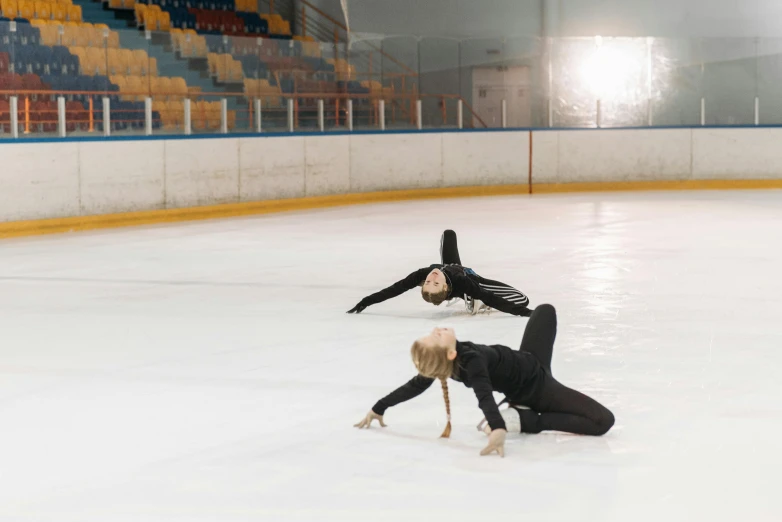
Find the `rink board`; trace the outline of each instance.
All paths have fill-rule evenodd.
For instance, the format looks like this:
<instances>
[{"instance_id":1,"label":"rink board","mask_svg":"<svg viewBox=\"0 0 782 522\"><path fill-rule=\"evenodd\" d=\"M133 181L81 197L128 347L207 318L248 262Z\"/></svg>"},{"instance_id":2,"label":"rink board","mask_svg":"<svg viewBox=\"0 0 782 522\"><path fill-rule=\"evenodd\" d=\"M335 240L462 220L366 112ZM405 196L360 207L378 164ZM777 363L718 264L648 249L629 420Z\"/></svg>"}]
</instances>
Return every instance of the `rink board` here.
<instances>
[{"instance_id":1,"label":"rink board","mask_svg":"<svg viewBox=\"0 0 782 522\"><path fill-rule=\"evenodd\" d=\"M699 129L616 129L582 130L392 133L205 138L201 139L145 139L114 141L89 140L0 143L0 223L104 216L104 227L122 224L121 214L153 212L140 221L149 222L246 214L281 207L247 204L324 197L290 204L293 209L362 202L362 194L369 201L383 200L386 192L386 200L438 196L432 189L459 189L441 193L445 197L501 193L537 193L588 190L633 190L721 188L782 188L782 156L777 154L782 128ZM77 230L85 220L76 220L64 226ZM0 236L10 235L9 226L19 229L18 225L5 225ZM128 224L139 221L138 215L127 217ZM499 187L494 192L473 187ZM101 218L94 218L94 227L101 223Z\"/></svg>"}]
</instances>

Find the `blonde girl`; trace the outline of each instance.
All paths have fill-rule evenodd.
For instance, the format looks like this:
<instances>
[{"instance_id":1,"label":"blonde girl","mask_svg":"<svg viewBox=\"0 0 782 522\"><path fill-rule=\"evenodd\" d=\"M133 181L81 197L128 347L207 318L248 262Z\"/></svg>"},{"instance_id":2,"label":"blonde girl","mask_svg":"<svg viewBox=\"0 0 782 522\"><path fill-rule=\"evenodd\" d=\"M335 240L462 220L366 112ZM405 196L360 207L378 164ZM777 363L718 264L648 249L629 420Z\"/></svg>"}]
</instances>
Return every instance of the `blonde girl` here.
<instances>
[{"instance_id":1,"label":"blonde girl","mask_svg":"<svg viewBox=\"0 0 782 522\"><path fill-rule=\"evenodd\" d=\"M449 437L451 430L451 412L447 383L449 378L462 383L473 390L490 429L488 445L481 451L481 456L495 452L504 457L504 444L507 431L529 433L551 430L597 436L605 434L614 425L614 416L608 409L586 395L566 387L557 381L551 373L551 363L557 323L555 308L550 305L541 305L535 309L528 321L519 351L500 345L483 345L456 339L453 329L436 328L428 335L416 340L411 349L412 360L420 374L376 403L356 427L369 428L373 420L378 420L381 426L385 427L383 416L387 409L418 396L431 386L435 379L440 381L443 393L448 421L441 437ZM510 407L501 413L493 396L494 390L504 394Z\"/></svg>"}]
</instances>

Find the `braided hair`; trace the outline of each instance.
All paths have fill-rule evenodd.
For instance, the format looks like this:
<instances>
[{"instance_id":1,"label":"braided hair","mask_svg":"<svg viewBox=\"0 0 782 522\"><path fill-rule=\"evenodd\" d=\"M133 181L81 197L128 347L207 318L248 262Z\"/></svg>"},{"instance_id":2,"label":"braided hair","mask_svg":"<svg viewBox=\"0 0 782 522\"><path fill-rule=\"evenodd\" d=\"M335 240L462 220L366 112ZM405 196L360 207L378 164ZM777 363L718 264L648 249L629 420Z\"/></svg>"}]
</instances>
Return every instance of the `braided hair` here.
<instances>
[{"instance_id":1,"label":"braided hair","mask_svg":"<svg viewBox=\"0 0 782 522\"><path fill-rule=\"evenodd\" d=\"M440 378L441 385L446 409L447 417L447 423L445 428L440 438L449 438L451 433L451 418L450 403L448 387L447 380L446 378Z\"/></svg>"},{"instance_id":2,"label":"braided hair","mask_svg":"<svg viewBox=\"0 0 782 522\"><path fill-rule=\"evenodd\" d=\"M447 358L447 349L441 346L431 346L416 340L411 348L411 355L414 363L420 374L426 377L439 379L441 384L446 408L447 418L447 424L440 438L449 438L451 433L451 413L449 393L447 379L453 375L455 370L454 362Z\"/></svg>"}]
</instances>

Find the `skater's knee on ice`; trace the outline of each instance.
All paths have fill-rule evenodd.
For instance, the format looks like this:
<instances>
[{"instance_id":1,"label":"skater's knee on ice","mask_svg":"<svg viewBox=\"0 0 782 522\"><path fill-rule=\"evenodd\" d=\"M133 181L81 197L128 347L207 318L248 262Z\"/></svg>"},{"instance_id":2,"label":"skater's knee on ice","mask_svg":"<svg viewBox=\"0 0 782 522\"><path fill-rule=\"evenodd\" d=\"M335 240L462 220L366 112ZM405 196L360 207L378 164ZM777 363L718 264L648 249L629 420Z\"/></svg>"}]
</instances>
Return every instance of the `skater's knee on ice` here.
<instances>
[{"instance_id":1,"label":"skater's knee on ice","mask_svg":"<svg viewBox=\"0 0 782 522\"><path fill-rule=\"evenodd\" d=\"M603 410L595 421L597 426L597 431L594 435L601 436L607 433L613 426L615 422L615 418L612 412L605 408Z\"/></svg>"}]
</instances>

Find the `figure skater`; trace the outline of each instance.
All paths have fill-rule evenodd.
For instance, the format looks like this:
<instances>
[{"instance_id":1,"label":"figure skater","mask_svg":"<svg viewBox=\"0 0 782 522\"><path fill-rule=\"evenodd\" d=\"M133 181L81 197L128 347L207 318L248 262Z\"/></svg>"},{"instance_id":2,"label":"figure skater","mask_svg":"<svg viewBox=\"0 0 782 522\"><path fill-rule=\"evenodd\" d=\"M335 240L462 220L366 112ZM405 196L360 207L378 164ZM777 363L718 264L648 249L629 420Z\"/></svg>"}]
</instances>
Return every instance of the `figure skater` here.
<instances>
[{"instance_id":1,"label":"figure skater","mask_svg":"<svg viewBox=\"0 0 782 522\"><path fill-rule=\"evenodd\" d=\"M447 300L458 298L463 299L469 312L475 314L481 311L487 311L492 308L513 315L529 317L530 313L528 297L518 290L504 283L484 278L475 273L472 269L462 266L458 251L456 235L453 230L446 230L441 237L441 263L417 270L389 287L364 298L347 313L360 313L369 306L376 304L397 296L417 286L422 286L421 294L424 300L437 306Z\"/></svg>"},{"instance_id":2,"label":"figure skater","mask_svg":"<svg viewBox=\"0 0 782 522\"><path fill-rule=\"evenodd\" d=\"M373 420L378 420L381 426L385 427L383 416L387 409L418 396L431 386L435 379L440 380L444 397L448 421L442 437L449 437L451 430L451 416L447 382L448 377L473 389L490 428L488 445L481 451L480 455L489 455L495 451L504 457L504 444L507 431L533 434L553 430L585 435L601 436L614 425L614 416L608 409L586 395L561 385L552 375L551 362L557 322L555 308L550 305L541 305L535 309L526 327L519 352L502 345L482 345L456 340L453 329L435 328L430 334L415 341L411 349L412 358L419 374L408 382L377 402L356 428L369 428ZM492 395L493 391L505 394L509 407L500 411Z\"/></svg>"}]
</instances>

